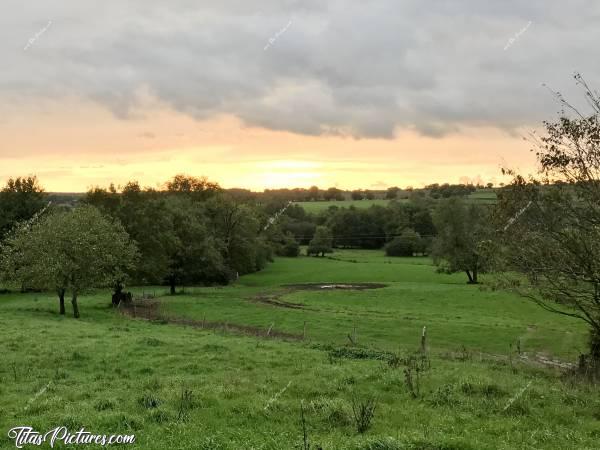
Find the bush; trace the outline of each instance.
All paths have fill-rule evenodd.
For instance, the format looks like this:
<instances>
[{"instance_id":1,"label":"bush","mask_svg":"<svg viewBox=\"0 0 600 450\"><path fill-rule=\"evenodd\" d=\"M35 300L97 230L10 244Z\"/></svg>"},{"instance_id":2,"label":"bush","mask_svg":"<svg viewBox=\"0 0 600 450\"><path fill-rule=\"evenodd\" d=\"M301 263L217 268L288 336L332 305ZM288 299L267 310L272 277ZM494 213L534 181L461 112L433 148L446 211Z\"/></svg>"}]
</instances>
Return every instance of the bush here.
<instances>
[{"instance_id":1,"label":"bush","mask_svg":"<svg viewBox=\"0 0 600 450\"><path fill-rule=\"evenodd\" d=\"M283 243L281 245L277 250L278 256L291 257L298 257L300 253L300 246L296 240L291 234L287 234L284 239Z\"/></svg>"},{"instance_id":2,"label":"bush","mask_svg":"<svg viewBox=\"0 0 600 450\"><path fill-rule=\"evenodd\" d=\"M416 253L423 253L425 249L424 241L419 234L409 228L403 232L401 236L394 238L391 242L386 245L386 256L412 256Z\"/></svg>"}]
</instances>

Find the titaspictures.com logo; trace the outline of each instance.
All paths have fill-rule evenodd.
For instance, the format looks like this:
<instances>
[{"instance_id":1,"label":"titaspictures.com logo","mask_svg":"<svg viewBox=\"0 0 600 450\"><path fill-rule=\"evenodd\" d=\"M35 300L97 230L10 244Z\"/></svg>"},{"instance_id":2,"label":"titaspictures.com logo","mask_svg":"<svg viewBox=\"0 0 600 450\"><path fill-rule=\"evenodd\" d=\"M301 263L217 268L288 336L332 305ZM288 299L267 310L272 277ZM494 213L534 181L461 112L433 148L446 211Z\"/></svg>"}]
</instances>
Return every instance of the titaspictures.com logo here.
<instances>
[{"instance_id":1,"label":"titaspictures.com logo","mask_svg":"<svg viewBox=\"0 0 600 450\"><path fill-rule=\"evenodd\" d=\"M20 449L27 445L31 445L40 446L47 442L52 449L58 442L62 443L66 445L97 445L104 446L122 444L135 444L135 435L110 435L94 434L87 431L83 428L76 432L72 433L64 426L57 427L44 433L39 432L28 426L13 427L8 433L8 437L14 441L15 447Z\"/></svg>"}]
</instances>

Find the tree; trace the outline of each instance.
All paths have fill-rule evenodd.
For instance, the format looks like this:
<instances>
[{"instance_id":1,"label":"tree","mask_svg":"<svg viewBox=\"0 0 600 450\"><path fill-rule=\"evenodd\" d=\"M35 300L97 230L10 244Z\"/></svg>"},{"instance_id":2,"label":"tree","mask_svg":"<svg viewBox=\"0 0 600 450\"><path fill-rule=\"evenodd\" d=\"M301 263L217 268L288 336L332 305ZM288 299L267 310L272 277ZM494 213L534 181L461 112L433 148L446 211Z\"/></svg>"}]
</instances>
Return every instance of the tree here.
<instances>
[{"instance_id":1,"label":"tree","mask_svg":"<svg viewBox=\"0 0 600 450\"><path fill-rule=\"evenodd\" d=\"M510 171L515 176L513 182L500 192L497 221L500 237L498 248L502 250L501 267L507 271L507 284L548 311L583 320L590 328L589 353L580 359L580 368L598 375L600 371L600 96L589 88L580 75L575 75L577 83L583 87L589 104L592 108L591 113L583 114L564 100L560 94L556 94L564 107L574 114L567 114L564 109L557 122L544 122L545 132L542 137L533 141L539 165L538 175L528 180ZM522 276L510 277L510 271L515 271Z\"/></svg>"},{"instance_id":2,"label":"tree","mask_svg":"<svg viewBox=\"0 0 600 450\"><path fill-rule=\"evenodd\" d=\"M335 187L329 187L326 192L325 190L324 196L325 200L334 200L339 201L344 200L344 196L342 191L339 189Z\"/></svg>"},{"instance_id":3,"label":"tree","mask_svg":"<svg viewBox=\"0 0 600 450\"><path fill-rule=\"evenodd\" d=\"M311 186L308 191L307 199L310 200L316 201L319 200L320 196L320 191L318 187L316 186Z\"/></svg>"},{"instance_id":4,"label":"tree","mask_svg":"<svg viewBox=\"0 0 600 450\"><path fill-rule=\"evenodd\" d=\"M44 190L39 184L37 177L33 176L24 177L10 178L7 182L6 186L0 191L0 238L14 226L18 222L30 219L33 215L44 207Z\"/></svg>"},{"instance_id":5,"label":"tree","mask_svg":"<svg viewBox=\"0 0 600 450\"><path fill-rule=\"evenodd\" d=\"M171 180L166 183L167 192L171 193L186 194L198 200L204 200L211 197L221 191L221 189L218 183L211 182L205 177L196 177L180 174L178 174Z\"/></svg>"},{"instance_id":6,"label":"tree","mask_svg":"<svg viewBox=\"0 0 600 450\"><path fill-rule=\"evenodd\" d=\"M359 200L363 200L364 198L363 192L360 190L353 190L351 193L351 198L356 201Z\"/></svg>"},{"instance_id":7,"label":"tree","mask_svg":"<svg viewBox=\"0 0 600 450\"><path fill-rule=\"evenodd\" d=\"M393 239L391 242L387 244L385 250L387 256L412 256L416 253L424 253L424 246L423 241L419 234L410 229L405 229L401 235Z\"/></svg>"},{"instance_id":8,"label":"tree","mask_svg":"<svg viewBox=\"0 0 600 450\"><path fill-rule=\"evenodd\" d=\"M472 203L467 203L459 197L452 197L441 201L434 214L434 223L438 233L433 242L432 255L439 270L449 273L466 272L470 284L478 284L478 274L485 271L488 266L487 254L484 250L490 238L491 231L489 225L489 211L485 206Z\"/></svg>"},{"instance_id":9,"label":"tree","mask_svg":"<svg viewBox=\"0 0 600 450\"><path fill-rule=\"evenodd\" d=\"M65 314L64 299L66 293L70 291L74 317L78 319L80 315L77 301L79 294L92 287L111 286L123 283L134 266L137 256L137 249L121 225L106 218L95 207L83 206L67 212L55 212L43 216L34 222L18 227L11 233L2 246L0 266L4 275L10 281L33 288L55 290L59 296L60 314Z\"/></svg>"},{"instance_id":10,"label":"tree","mask_svg":"<svg viewBox=\"0 0 600 450\"><path fill-rule=\"evenodd\" d=\"M298 243L294 237L291 233L287 233L283 238L283 241L277 253L279 256L290 257L298 257L300 253L300 247Z\"/></svg>"},{"instance_id":11,"label":"tree","mask_svg":"<svg viewBox=\"0 0 600 450\"><path fill-rule=\"evenodd\" d=\"M168 213L171 218L175 237L173 245L168 248L167 253L169 260L168 268L165 278L170 287L170 292L173 296L176 292L176 285L184 283L208 283L227 280L226 269L222 253L223 243L208 232L208 220L202 207L188 199L173 197L168 200Z\"/></svg>"},{"instance_id":12,"label":"tree","mask_svg":"<svg viewBox=\"0 0 600 450\"><path fill-rule=\"evenodd\" d=\"M365 190L365 195L366 199L371 200L373 200L375 197L374 191L368 190L366 192Z\"/></svg>"},{"instance_id":13,"label":"tree","mask_svg":"<svg viewBox=\"0 0 600 450\"><path fill-rule=\"evenodd\" d=\"M325 253L332 253L332 243L333 239L330 231L328 227L322 226L318 226L316 229L315 234L313 238L310 242L307 251L307 255L313 255L318 256L320 253L323 258Z\"/></svg>"},{"instance_id":14,"label":"tree","mask_svg":"<svg viewBox=\"0 0 600 450\"><path fill-rule=\"evenodd\" d=\"M386 194L386 199L395 199L397 198L400 191L400 188L398 187L391 187L387 189Z\"/></svg>"},{"instance_id":15,"label":"tree","mask_svg":"<svg viewBox=\"0 0 600 450\"><path fill-rule=\"evenodd\" d=\"M205 205L211 234L222 242L222 249L224 261L230 270L232 276L255 272L262 269L272 259L271 248L265 240L259 236L260 226L256 211L247 205L242 204L226 196L217 196L208 200Z\"/></svg>"}]
</instances>

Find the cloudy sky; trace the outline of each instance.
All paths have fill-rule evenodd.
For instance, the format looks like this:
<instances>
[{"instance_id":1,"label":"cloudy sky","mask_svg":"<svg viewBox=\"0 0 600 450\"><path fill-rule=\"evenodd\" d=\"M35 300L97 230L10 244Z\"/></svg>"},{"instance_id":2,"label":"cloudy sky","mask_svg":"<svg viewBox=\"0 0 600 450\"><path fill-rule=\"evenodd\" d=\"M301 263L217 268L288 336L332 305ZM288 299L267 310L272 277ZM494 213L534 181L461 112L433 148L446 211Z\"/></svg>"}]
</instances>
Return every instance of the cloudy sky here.
<instances>
[{"instance_id":1,"label":"cloudy sky","mask_svg":"<svg viewBox=\"0 0 600 450\"><path fill-rule=\"evenodd\" d=\"M560 107L543 82L579 105L585 102L571 75L580 71L591 86L600 89L600 59L596 56L600 33L600 3L596 0L447 1L389 0L101 0L3 0L0 21L0 181L12 175L37 174L48 191L82 191L92 186L135 179L152 187L178 172L208 176L226 187L262 188L310 185L373 188L471 180L500 182L501 165L528 171L533 166L529 146L521 137L539 126L542 120L555 118Z\"/></svg>"}]
</instances>

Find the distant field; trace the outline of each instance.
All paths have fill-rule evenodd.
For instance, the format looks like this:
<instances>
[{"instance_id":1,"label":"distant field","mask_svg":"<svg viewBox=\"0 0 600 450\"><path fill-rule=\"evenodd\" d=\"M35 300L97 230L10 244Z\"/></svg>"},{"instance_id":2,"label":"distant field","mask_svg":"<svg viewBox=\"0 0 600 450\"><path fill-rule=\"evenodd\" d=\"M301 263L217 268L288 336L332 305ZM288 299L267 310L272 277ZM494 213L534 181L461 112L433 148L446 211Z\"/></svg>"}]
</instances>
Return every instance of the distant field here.
<instances>
[{"instance_id":1,"label":"distant field","mask_svg":"<svg viewBox=\"0 0 600 450\"><path fill-rule=\"evenodd\" d=\"M585 344L586 330L577 320L554 315L518 297L465 284L465 276L438 274L428 258L388 258L380 251L336 251L331 258L279 258L260 273L244 276L232 286L186 288L184 294L168 296L165 288L134 288L134 292L154 291L158 298L138 302L136 320L110 308L110 291L100 291L81 297L81 320L58 316L55 294L0 294L0 448L15 448L6 431L13 427L29 425L45 431L58 426L109 434L136 434L136 445L117 448L235 450L243 449L280 450L304 448L300 412L303 405L310 448L332 450L401 450L598 449L600 394L595 386L571 384L557 369L541 365L541 356L573 362ZM419 393L415 399L407 385L402 359L419 347L422 327L426 325L431 368L419 374ZM364 434L357 433L352 404L372 398L377 404L372 427ZM366 283L382 283L385 287L370 290L314 289L285 286L302 283ZM157 311L155 320L144 320L144 311ZM515 349L520 341L521 359Z\"/></svg>"},{"instance_id":2,"label":"distant field","mask_svg":"<svg viewBox=\"0 0 600 450\"><path fill-rule=\"evenodd\" d=\"M491 203L491 204L495 203L497 199L497 195L495 190L484 189L480 189L469 195L468 199L474 201L485 203Z\"/></svg>"},{"instance_id":3,"label":"distant field","mask_svg":"<svg viewBox=\"0 0 600 450\"><path fill-rule=\"evenodd\" d=\"M295 204L303 207L307 213L318 213L325 210L332 206L336 206L340 208L353 206L356 208L368 208L373 205L385 206L391 201L386 199L375 199L371 200L353 200L331 201L318 201L296 202ZM495 190L481 189L474 192L467 197L467 200L479 203L488 204L495 204L497 197ZM407 200L399 200L403 202Z\"/></svg>"},{"instance_id":4,"label":"distant field","mask_svg":"<svg viewBox=\"0 0 600 450\"><path fill-rule=\"evenodd\" d=\"M389 200L383 199L374 199L372 200L352 200L330 201L318 201L298 202L294 203L301 206L309 213L318 213L327 209L331 206L336 206L340 208L353 206L356 208L367 208L374 205L386 206L389 202Z\"/></svg>"}]
</instances>

